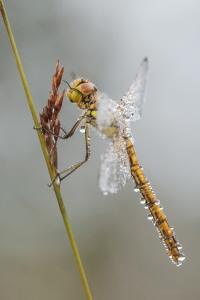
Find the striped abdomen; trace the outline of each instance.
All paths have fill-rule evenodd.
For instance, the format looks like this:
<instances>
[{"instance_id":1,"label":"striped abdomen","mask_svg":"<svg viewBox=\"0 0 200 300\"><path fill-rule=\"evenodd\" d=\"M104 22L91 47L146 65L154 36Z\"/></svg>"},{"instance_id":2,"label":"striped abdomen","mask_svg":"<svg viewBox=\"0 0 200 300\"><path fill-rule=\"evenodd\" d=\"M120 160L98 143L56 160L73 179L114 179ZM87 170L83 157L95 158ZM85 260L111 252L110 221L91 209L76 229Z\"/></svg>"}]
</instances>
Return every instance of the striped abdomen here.
<instances>
[{"instance_id":1,"label":"striped abdomen","mask_svg":"<svg viewBox=\"0 0 200 300\"><path fill-rule=\"evenodd\" d=\"M173 230L169 225L166 219L166 217L162 210L162 208L154 193L141 168L138 162L134 148L132 143L129 138L126 141L126 147L130 162L131 174L136 184L135 191L139 191L142 195L141 204L145 204L145 208L148 208L150 212L147 219L151 220L158 230L160 239L162 240L165 246L169 256L172 260L177 266L181 265L185 257L182 253L180 253L181 246L175 238Z\"/></svg>"}]
</instances>

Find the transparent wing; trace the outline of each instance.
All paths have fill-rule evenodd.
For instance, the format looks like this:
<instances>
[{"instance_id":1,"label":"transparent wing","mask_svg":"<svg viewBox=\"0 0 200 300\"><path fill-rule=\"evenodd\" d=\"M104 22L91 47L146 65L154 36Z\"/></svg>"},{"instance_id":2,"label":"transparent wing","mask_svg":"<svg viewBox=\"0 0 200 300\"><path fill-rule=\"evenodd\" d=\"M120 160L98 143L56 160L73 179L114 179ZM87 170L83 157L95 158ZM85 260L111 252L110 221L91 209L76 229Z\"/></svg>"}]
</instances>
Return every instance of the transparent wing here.
<instances>
[{"instance_id":1,"label":"transparent wing","mask_svg":"<svg viewBox=\"0 0 200 300\"><path fill-rule=\"evenodd\" d=\"M102 161L99 174L99 186L102 191L104 194L111 193L115 193L121 189L124 186L131 175L130 172L130 167L128 157L124 143L123 139L122 139L120 140L119 140L114 143L110 143L110 148L106 150L106 151L102 156Z\"/></svg>"},{"instance_id":2,"label":"transparent wing","mask_svg":"<svg viewBox=\"0 0 200 300\"><path fill-rule=\"evenodd\" d=\"M148 59L144 58L139 68L135 78L132 84L127 92L119 102L120 105L124 111L124 116L127 120L132 121L138 121L142 115L142 111L144 103L145 90L147 74L148 70Z\"/></svg>"},{"instance_id":3,"label":"transparent wing","mask_svg":"<svg viewBox=\"0 0 200 300\"><path fill-rule=\"evenodd\" d=\"M104 130L110 127L117 127L118 129L118 134L121 134L124 126L125 126L125 124L118 102L112 100L108 98L109 97L105 94L100 94L99 97L98 113L97 118L97 122L98 130L106 135L107 131Z\"/></svg>"}]
</instances>

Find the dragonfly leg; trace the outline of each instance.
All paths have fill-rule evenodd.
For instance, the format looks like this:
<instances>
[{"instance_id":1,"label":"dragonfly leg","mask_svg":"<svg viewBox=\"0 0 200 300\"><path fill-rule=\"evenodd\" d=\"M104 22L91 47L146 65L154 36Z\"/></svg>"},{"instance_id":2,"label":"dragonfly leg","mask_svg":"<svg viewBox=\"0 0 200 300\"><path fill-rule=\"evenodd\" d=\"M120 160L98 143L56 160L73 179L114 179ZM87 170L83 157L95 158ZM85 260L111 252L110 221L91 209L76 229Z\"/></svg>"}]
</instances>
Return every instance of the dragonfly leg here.
<instances>
[{"instance_id":1,"label":"dragonfly leg","mask_svg":"<svg viewBox=\"0 0 200 300\"><path fill-rule=\"evenodd\" d=\"M72 136L81 122L85 117L85 113L83 116L79 117L77 121L72 128L67 134L66 132L62 127L61 129L64 133L64 135L63 136L57 135L52 132L46 128L44 127L32 127L36 130L44 130L51 135L52 135L61 139L67 139Z\"/></svg>"},{"instance_id":2,"label":"dragonfly leg","mask_svg":"<svg viewBox=\"0 0 200 300\"><path fill-rule=\"evenodd\" d=\"M53 132L44 127L35 127L34 125L33 129L43 131L41 130L45 130L49 135L53 135L54 136L62 139L66 139L66 136L65 138L66 134L66 132L64 132L65 134L64 136L62 136L54 134ZM63 129L61 130L63 131Z\"/></svg>"},{"instance_id":3,"label":"dragonfly leg","mask_svg":"<svg viewBox=\"0 0 200 300\"><path fill-rule=\"evenodd\" d=\"M61 127L60 128L60 129L66 136L67 132Z\"/></svg>"},{"instance_id":4,"label":"dragonfly leg","mask_svg":"<svg viewBox=\"0 0 200 300\"><path fill-rule=\"evenodd\" d=\"M59 173L59 176L63 174L65 174L62 178L61 176L60 178L60 182L61 181L68 176L78 168L88 161L90 157L91 153L90 152L90 141L89 128L87 123L84 124L85 130L85 136L86 152L85 159L79 163ZM69 135L71 131L67 134ZM76 129L76 128L74 129L75 131ZM73 128L74 128L73 126L72 130ZM64 173L68 173L66 174Z\"/></svg>"},{"instance_id":5,"label":"dragonfly leg","mask_svg":"<svg viewBox=\"0 0 200 300\"><path fill-rule=\"evenodd\" d=\"M85 118L85 114L83 115L80 117L79 117L77 121L72 128L68 133L62 128L60 129L65 133L62 137L62 139L67 139L72 136L73 136L73 135L83 119Z\"/></svg>"}]
</instances>

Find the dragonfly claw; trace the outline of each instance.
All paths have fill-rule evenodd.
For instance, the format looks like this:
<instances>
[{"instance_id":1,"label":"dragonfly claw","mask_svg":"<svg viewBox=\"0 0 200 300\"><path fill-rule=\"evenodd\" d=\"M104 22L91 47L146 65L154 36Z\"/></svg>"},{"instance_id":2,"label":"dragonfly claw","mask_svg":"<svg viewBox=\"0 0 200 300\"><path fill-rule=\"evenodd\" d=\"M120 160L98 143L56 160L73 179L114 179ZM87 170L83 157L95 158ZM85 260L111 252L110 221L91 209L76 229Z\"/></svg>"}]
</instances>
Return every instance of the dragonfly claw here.
<instances>
[{"instance_id":1,"label":"dragonfly claw","mask_svg":"<svg viewBox=\"0 0 200 300\"><path fill-rule=\"evenodd\" d=\"M35 130L40 130L41 132L43 128L41 127L37 127L33 126L34 131Z\"/></svg>"}]
</instances>

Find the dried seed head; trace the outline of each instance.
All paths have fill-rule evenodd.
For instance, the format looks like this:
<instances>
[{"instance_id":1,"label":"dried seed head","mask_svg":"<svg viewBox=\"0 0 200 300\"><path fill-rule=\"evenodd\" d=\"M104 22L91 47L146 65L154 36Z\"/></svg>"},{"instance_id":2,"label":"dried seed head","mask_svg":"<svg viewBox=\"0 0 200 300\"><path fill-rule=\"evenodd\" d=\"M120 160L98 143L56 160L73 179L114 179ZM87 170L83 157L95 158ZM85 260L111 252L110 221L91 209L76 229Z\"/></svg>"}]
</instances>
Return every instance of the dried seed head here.
<instances>
[{"instance_id":1,"label":"dried seed head","mask_svg":"<svg viewBox=\"0 0 200 300\"><path fill-rule=\"evenodd\" d=\"M60 122L59 115L58 115L61 109L64 95L65 91L64 91L60 94L58 94L58 89L60 85L62 79L63 71L64 73L64 68L60 68L60 64L59 59L56 64L56 69L55 73L52 77L52 92L49 93L49 98L47 104L43 109L42 113L40 115L40 120L41 126L56 135L59 135L60 127ZM57 145L56 145L58 137L54 137L56 136L49 134L46 130L42 130L43 135L51 161L52 165L56 168L55 169L57 173Z\"/></svg>"},{"instance_id":2,"label":"dried seed head","mask_svg":"<svg viewBox=\"0 0 200 300\"><path fill-rule=\"evenodd\" d=\"M54 75L52 77L52 89L54 94L56 94L61 82L63 73L64 72L64 68L61 68L60 70L60 63L58 59L56 65L56 70Z\"/></svg>"}]
</instances>

